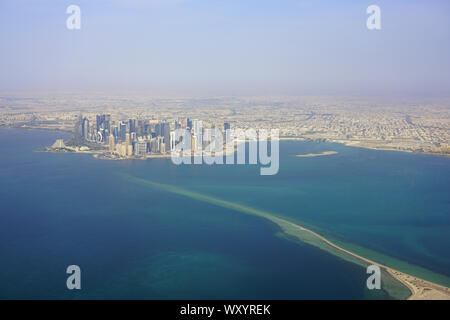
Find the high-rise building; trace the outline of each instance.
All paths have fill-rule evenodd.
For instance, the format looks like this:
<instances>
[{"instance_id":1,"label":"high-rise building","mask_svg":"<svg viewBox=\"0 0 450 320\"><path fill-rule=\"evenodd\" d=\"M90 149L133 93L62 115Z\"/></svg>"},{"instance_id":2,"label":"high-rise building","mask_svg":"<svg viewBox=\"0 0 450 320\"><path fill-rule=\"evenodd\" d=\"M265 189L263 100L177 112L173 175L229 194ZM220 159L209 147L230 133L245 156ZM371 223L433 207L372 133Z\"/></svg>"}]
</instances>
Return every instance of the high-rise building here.
<instances>
[{"instance_id":1,"label":"high-rise building","mask_svg":"<svg viewBox=\"0 0 450 320\"><path fill-rule=\"evenodd\" d=\"M97 132L100 131L100 130L105 128L104 125L105 119L105 115L97 115L96 118L96 130Z\"/></svg>"},{"instance_id":2,"label":"high-rise building","mask_svg":"<svg viewBox=\"0 0 450 320\"><path fill-rule=\"evenodd\" d=\"M226 122L224 124L224 137L225 141L224 142L228 141L230 138L230 123Z\"/></svg>"},{"instance_id":3,"label":"high-rise building","mask_svg":"<svg viewBox=\"0 0 450 320\"><path fill-rule=\"evenodd\" d=\"M109 145L110 153L114 153L115 151L115 139L113 135L111 134L109 137Z\"/></svg>"},{"instance_id":4,"label":"high-rise building","mask_svg":"<svg viewBox=\"0 0 450 320\"><path fill-rule=\"evenodd\" d=\"M143 120L139 120L137 121L136 134L137 136L141 136L144 135L144 122Z\"/></svg>"},{"instance_id":5,"label":"high-rise building","mask_svg":"<svg viewBox=\"0 0 450 320\"><path fill-rule=\"evenodd\" d=\"M162 127L162 123L157 123L155 126L155 135L156 137L164 135L163 134Z\"/></svg>"},{"instance_id":6,"label":"high-rise building","mask_svg":"<svg viewBox=\"0 0 450 320\"><path fill-rule=\"evenodd\" d=\"M186 128L187 130L191 130L192 128L192 121L188 118L186 118Z\"/></svg>"},{"instance_id":7,"label":"high-rise building","mask_svg":"<svg viewBox=\"0 0 450 320\"><path fill-rule=\"evenodd\" d=\"M195 136L200 136L202 133L202 121L200 120L194 120L193 123L193 132Z\"/></svg>"},{"instance_id":8,"label":"high-rise building","mask_svg":"<svg viewBox=\"0 0 450 320\"><path fill-rule=\"evenodd\" d=\"M126 157L127 153L127 151L125 143L122 143L117 145L117 152L120 156L125 157Z\"/></svg>"},{"instance_id":9,"label":"high-rise building","mask_svg":"<svg viewBox=\"0 0 450 320\"><path fill-rule=\"evenodd\" d=\"M130 156L131 154L132 156L132 145L130 143L130 134L128 133L126 133L125 138L125 143L124 141L126 152L126 154ZM129 152L130 148L131 146L131 153Z\"/></svg>"},{"instance_id":10,"label":"high-rise building","mask_svg":"<svg viewBox=\"0 0 450 320\"><path fill-rule=\"evenodd\" d=\"M143 155L147 153L147 143L142 141L140 141L135 143L135 154L138 155Z\"/></svg>"},{"instance_id":11,"label":"high-rise building","mask_svg":"<svg viewBox=\"0 0 450 320\"><path fill-rule=\"evenodd\" d=\"M152 138L150 142L150 149L152 153L158 153L159 151L159 139L157 138Z\"/></svg>"},{"instance_id":12,"label":"high-rise building","mask_svg":"<svg viewBox=\"0 0 450 320\"><path fill-rule=\"evenodd\" d=\"M150 124L146 123L145 125L144 123L144 128L143 133L146 137L147 136L151 134Z\"/></svg>"},{"instance_id":13,"label":"high-rise building","mask_svg":"<svg viewBox=\"0 0 450 320\"><path fill-rule=\"evenodd\" d=\"M201 151L203 148L203 140L202 133L203 135L202 125L202 121L200 120L194 120L193 123L193 146L194 152L201 152Z\"/></svg>"},{"instance_id":14,"label":"high-rise building","mask_svg":"<svg viewBox=\"0 0 450 320\"><path fill-rule=\"evenodd\" d=\"M133 119L129 119L129 131L130 133L135 132L136 132L136 121Z\"/></svg>"},{"instance_id":15,"label":"high-rise building","mask_svg":"<svg viewBox=\"0 0 450 320\"><path fill-rule=\"evenodd\" d=\"M170 151L173 151L175 148L175 146L177 142L175 138L175 131L171 131L173 132L170 132Z\"/></svg>"},{"instance_id":16,"label":"high-rise building","mask_svg":"<svg viewBox=\"0 0 450 320\"><path fill-rule=\"evenodd\" d=\"M90 136L89 130L90 132L89 124L89 120L87 118L83 118L82 123L82 136L85 140L89 140L89 134Z\"/></svg>"},{"instance_id":17,"label":"high-rise building","mask_svg":"<svg viewBox=\"0 0 450 320\"><path fill-rule=\"evenodd\" d=\"M163 123L163 131L164 141L165 147L166 145L165 151L170 151L170 124L168 122L164 122L166 123Z\"/></svg>"},{"instance_id":18,"label":"high-rise building","mask_svg":"<svg viewBox=\"0 0 450 320\"><path fill-rule=\"evenodd\" d=\"M192 135L192 144L194 153L201 153L202 151L202 141L201 136Z\"/></svg>"},{"instance_id":19,"label":"high-rise building","mask_svg":"<svg viewBox=\"0 0 450 320\"><path fill-rule=\"evenodd\" d=\"M77 140L82 138L82 133L83 135L82 128L82 122L83 118L81 112L77 117L76 122L75 120L74 131L74 138Z\"/></svg>"},{"instance_id":20,"label":"high-rise building","mask_svg":"<svg viewBox=\"0 0 450 320\"><path fill-rule=\"evenodd\" d=\"M105 136L108 138L111 132L111 115L107 114L105 115L104 116L104 126Z\"/></svg>"},{"instance_id":21,"label":"high-rise building","mask_svg":"<svg viewBox=\"0 0 450 320\"><path fill-rule=\"evenodd\" d=\"M127 127L126 123L122 122L120 122L119 127L119 135L122 142L126 140Z\"/></svg>"},{"instance_id":22,"label":"high-rise building","mask_svg":"<svg viewBox=\"0 0 450 320\"><path fill-rule=\"evenodd\" d=\"M112 129L112 133L116 141L117 139L118 141L119 133L119 128L116 126L115 125Z\"/></svg>"}]
</instances>

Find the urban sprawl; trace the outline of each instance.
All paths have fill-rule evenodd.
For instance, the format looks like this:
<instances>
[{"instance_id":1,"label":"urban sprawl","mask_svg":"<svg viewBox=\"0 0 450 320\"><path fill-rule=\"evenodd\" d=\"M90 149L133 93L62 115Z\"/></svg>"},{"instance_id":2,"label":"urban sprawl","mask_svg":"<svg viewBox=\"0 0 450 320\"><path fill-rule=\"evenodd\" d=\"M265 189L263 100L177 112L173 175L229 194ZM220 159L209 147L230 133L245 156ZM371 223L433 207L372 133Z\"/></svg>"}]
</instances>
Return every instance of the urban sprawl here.
<instances>
[{"instance_id":1,"label":"urban sprawl","mask_svg":"<svg viewBox=\"0 0 450 320\"><path fill-rule=\"evenodd\" d=\"M0 95L0 127L40 129L63 131L71 134L73 139L56 142L51 150L93 153L97 156L114 159L134 157L167 157L175 142L171 138L178 127L190 130L194 139L199 127L224 130L230 128L263 130L279 129L280 139L333 142L367 148L445 155L450 155L450 99L394 99L382 98L370 99L353 97L244 97L180 98L160 98L135 95L111 96L99 95L79 96L66 94L54 95Z\"/></svg>"}]
</instances>

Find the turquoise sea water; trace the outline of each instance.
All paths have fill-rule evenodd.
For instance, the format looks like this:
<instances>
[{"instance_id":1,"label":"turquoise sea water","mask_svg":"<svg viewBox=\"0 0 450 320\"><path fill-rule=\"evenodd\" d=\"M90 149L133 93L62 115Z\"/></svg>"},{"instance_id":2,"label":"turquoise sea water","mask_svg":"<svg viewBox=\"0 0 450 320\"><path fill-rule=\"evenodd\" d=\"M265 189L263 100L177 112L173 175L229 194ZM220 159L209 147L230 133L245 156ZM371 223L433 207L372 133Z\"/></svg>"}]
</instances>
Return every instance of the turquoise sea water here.
<instances>
[{"instance_id":1,"label":"turquoise sea water","mask_svg":"<svg viewBox=\"0 0 450 320\"><path fill-rule=\"evenodd\" d=\"M179 187L270 212L306 226L364 255L387 261L397 267L410 269L418 275L445 283L450 275L450 158L360 149L334 144L298 142L280 142L280 172L274 176L259 176L259 166L210 166L204 165L176 166L166 159L111 161L95 159L90 155L31 152L52 143L63 134L36 130L31 131L2 129L0 133L0 202L0 298L123 298L162 299L166 298L341 299L390 298L382 291L369 291L365 287L367 277L364 268L340 259L314 247L289 241L279 236L280 229L269 221L131 182L123 178L123 174ZM82 270L82 290L75 292L66 289L66 266L78 264ZM326 151L339 151L337 155L312 158L296 158L295 154Z\"/></svg>"}]
</instances>

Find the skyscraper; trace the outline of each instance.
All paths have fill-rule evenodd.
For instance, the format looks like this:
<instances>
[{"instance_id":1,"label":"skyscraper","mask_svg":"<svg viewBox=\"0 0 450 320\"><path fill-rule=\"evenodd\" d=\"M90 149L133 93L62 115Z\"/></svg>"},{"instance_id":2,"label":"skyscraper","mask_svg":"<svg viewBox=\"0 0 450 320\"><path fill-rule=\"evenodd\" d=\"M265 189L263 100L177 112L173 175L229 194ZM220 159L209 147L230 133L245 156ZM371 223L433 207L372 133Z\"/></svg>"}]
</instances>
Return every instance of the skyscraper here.
<instances>
[{"instance_id":1,"label":"skyscraper","mask_svg":"<svg viewBox=\"0 0 450 320\"><path fill-rule=\"evenodd\" d=\"M125 145L126 153L129 157L130 156L133 154L133 145L131 144L130 135L129 133L126 133L125 138Z\"/></svg>"},{"instance_id":2,"label":"skyscraper","mask_svg":"<svg viewBox=\"0 0 450 320\"><path fill-rule=\"evenodd\" d=\"M133 119L129 119L129 131L130 133L135 132L136 132L136 121Z\"/></svg>"},{"instance_id":3,"label":"skyscraper","mask_svg":"<svg viewBox=\"0 0 450 320\"><path fill-rule=\"evenodd\" d=\"M96 118L96 130L97 132L101 130L102 129L104 129L105 115L97 115Z\"/></svg>"},{"instance_id":4,"label":"skyscraper","mask_svg":"<svg viewBox=\"0 0 450 320\"><path fill-rule=\"evenodd\" d=\"M165 151L170 151L170 125L168 122L164 122L162 128L164 139L164 143L166 147Z\"/></svg>"},{"instance_id":5,"label":"skyscraper","mask_svg":"<svg viewBox=\"0 0 450 320\"><path fill-rule=\"evenodd\" d=\"M107 114L105 115L104 116L104 124L105 136L109 137L109 136L111 132L111 115Z\"/></svg>"},{"instance_id":6,"label":"skyscraper","mask_svg":"<svg viewBox=\"0 0 450 320\"><path fill-rule=\"evenodd\" d=\"M193 123L193 130L194 136L200 136L202 133L202 121L200 120L194 120Z\"/></svg>"},{"instance_id":7,"label":"skyscraper","mask_svg":"<svg viewBox=\"0 0 450 320\"><path fill-rule=\"evenodd\" d=\"M186 118L186 128L187 130L191 130L192 128L192 121L188 118Z\"/></svg>"},{"instance_id":8,"label":"skyscraper","mask_svg":"<svg viewBox=\"0 0 450 320\"><path fill-rule=\"evenodd\" d=\"M111 154L115 152L115 140L113 135L111 134L109 137L109 144L110 152Z\"/></svg>"},{"instance_id":9,"label":"skyscraper","mask_svg":"<svg viewBox=\"0 0 450 320\"><path fill-rule=\"evenodd\" d=\"M87 118L83 118L82 123L82 138L85 138L83 139L88 140L89 138L89 129L90 131L89 124L89 120Z\"/></svg>"},{"instance_id":10,"label":"skyscraper","mask_svg":"<svg viewBox=\"0 0 450 320\"><path fill-rule=\"evenodd\" d=\"M120 122L119 127L119 134L121 141L125 141L126 139L127 127L126 123L122 122Z\"/></svg>"},{"instance_id":11,"label":"skyscraper","mask_svg":"<svg viewBox=\"0 0 450 320\"><path fill-rule=\"evenodd\" d=\"M82 114L80 113L77 118L75 122L74 131L74 138L77 140L82 138L82 119Z\"/></svg>"},{"instance_id":12,"label":"skyscraper","mask_svg":"<svg viewBox=\"0 0 450 320\"><path fill-rule=\"evenodd\" d=\"M150 124L146 123L145 125L144 123L144 130L143 134L147 136L148 134L149 136L151 132L150 131Z\"/></svg>"},{"instance_id":13,"label":"skyscraper","mask_svg":"<svg viewBox=\"0 0 450 320\"><path fill-rule=\"evenodd\" d=\"M170 132L170 151L174 150L175 149L175 145L177 142L175 139L175 131L171 131L173 132Z\"/></svg>"},{"instance_id":14,"label":"skyscraper","mask_svg":"<svg viewBox=\"0 0 450 320\"><path fill-rule=\"evenodd\" d=\"M117 126L114 126L112 129L111 133L112 133L116 141L118 139L119 135L119 130Z\"/></svg>"},{"instance_id":15,"label":"skyscraper","mask_svg":"<svg viewBox=\"0 0 450 320\"><path fill-rule=\"evenodd\" d=\"M224 124L224 137L225 141L224 142L228 141L230 137L230 123L226 122Z\"/></svg>"},{"instance_id":16,"label":"skyscraper","mask_svg":"<svg viewBox=\"0 0 450 320\"><path fill-rule=\"evenodd\" d=\"M157 123L155 126L155 135L156 137L161 136L162 136L162 123Z\"/></svg>"}]
</instances>

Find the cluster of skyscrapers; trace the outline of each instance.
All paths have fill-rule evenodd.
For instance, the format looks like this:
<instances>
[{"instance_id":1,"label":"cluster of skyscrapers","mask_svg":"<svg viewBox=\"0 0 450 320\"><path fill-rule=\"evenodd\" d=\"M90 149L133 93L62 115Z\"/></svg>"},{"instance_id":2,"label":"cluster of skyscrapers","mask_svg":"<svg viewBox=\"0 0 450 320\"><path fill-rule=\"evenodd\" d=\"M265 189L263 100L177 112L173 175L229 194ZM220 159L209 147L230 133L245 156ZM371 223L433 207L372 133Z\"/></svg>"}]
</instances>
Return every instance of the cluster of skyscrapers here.
<instances>
[{"instance_id":1,"label":"cluster of skyscrapers","mask_svg":"<svg viewBox=\"0 0 450 320\"><path fill-rule=\"evenodd\" d=\"M140 156L151 153L154 154L163 154L168 153L175 148L175 129L186 129L192 132L192 146L193 150L201 148L202 135L203 129L201 120L191 120L188 118L181 120L176 120L171 123L167 121L153 120L155 119L142 120L130 119L126 121L113 121L110 114L103 114L101 115L96 115L95 124L91 124L88 118L81 118L81 136L83 140L109 146L110 153L123 157L131 156L135 155ZM230 129L229 123L224 123L224 130Z\"/></svg>"}]
</instances>

